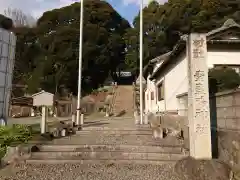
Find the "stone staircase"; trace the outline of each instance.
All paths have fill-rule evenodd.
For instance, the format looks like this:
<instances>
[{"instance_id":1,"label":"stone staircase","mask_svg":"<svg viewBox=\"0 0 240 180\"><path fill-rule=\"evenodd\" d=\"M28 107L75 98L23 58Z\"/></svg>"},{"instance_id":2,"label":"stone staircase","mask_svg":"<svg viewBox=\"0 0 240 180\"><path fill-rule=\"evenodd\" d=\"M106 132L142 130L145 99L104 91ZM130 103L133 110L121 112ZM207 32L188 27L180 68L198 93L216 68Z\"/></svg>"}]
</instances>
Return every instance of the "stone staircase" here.
<instances>
[{"instance_id":1,"label":"stone staircase","mask_svg":"<svg viewBox=\"0 0 240 180\"><path fill-rule=\"evenodd\" d=\"M101 126L98 121L87 123L83 130L72 136L54 140L54 141L49 144L38 145L38 152L32 152L31 157L25 162L32 164L32 163L43 164L48 163L52 164L59 163L78 163L85 164L94 163L92 164L101 163L107 164L112 163L143 164L154 164L173 163L185 157L181 142L173 137L170 137L166 139L156 140L152 139L152 133L149 127L138 127L134 125L134 120L118 118L114 118L116 119L101 120Z\"/></svg>"},{"instance_id":2,"label":"stone staircase","mask_svg":"<svg viewBox=\"0 0 240 180\"><path fill-rule=\"evenodd\" d=\"M117 88L115 93L116 93L114 102L113 107L113 114L116 116L133 116L133 111L134 113L133 106L133 89L132 85L119 85Z\"/></svg>"}]
</instances>

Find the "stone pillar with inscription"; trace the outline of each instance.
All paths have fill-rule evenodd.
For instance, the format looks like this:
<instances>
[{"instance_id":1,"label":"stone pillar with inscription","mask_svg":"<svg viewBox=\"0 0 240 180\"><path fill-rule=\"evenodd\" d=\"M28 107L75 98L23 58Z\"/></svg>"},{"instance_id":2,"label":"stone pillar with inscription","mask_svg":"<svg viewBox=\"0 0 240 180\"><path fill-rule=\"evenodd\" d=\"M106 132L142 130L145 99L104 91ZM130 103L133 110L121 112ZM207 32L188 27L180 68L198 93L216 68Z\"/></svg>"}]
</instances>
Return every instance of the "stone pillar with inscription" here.
<instances>
[{"instance_id":1,"label":"stone pillar with inscription","mask_svg":"<svg viewBox=\"0 0 240 180\"><path fill-rule=\"evenodd\" d=\"M188 99L188 116L189 126L190 156L191 156L197 159L212 159L211 138L210 120L209 99L208 77L207 54L207 50L206 35L202 34L194 33L189 35L187 44L188 66L188 78L189 82Z\"/></svg>"}]
</instances>

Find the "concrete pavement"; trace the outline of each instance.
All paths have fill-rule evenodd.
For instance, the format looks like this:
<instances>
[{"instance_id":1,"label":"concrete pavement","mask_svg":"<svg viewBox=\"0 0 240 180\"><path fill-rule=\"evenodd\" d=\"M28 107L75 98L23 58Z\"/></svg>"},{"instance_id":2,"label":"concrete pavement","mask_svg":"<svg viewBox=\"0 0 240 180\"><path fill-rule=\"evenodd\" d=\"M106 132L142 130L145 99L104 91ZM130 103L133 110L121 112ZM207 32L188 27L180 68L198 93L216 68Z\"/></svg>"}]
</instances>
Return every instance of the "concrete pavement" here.
<instances>
[{"instance_id":1,"label":"concrete pavement","mask_svg":"<svg viewBox=\"0 0 240 180\"><path fill-rule=\"evenodd\" d=\"M28 125L35 124L39 124L41 121L41 117L26 117L22 118L9 118L7 122L9 124L7 125L18 124L30 124ZM70 120L71 120L71 117L56 117L58 118L52 117L48 117L47 122L61 121Z\"/></svg>"}]
</instances>

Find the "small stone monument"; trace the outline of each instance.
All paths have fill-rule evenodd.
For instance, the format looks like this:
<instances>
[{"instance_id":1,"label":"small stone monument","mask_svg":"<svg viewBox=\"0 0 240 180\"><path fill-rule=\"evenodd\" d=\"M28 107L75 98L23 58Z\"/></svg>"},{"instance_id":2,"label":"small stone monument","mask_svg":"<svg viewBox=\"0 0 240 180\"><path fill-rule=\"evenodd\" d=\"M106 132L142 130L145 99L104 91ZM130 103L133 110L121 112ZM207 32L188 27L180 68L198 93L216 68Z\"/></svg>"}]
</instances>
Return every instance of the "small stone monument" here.
<instances>
[{"instance_id":1,"label":"small stone monument","mask_svg":"<svg viewBox=\"0 0 240 180\"><path fill-rule=\"evenodd\" d=\"M105 111L106 115L104 116L109 117L111 112L110 113L111 108L112 107L110 107L112 102L113 96L112 92L111 94L110 92L106 97L104 103Z\"/></svg>"},{"instance_id":2,"label":"small stone monument","mask_svg":"<svg viewBox=\"0 0 240 180\"><path fill-rule=\"evenodd\" d=\"M135 110L134 113L135 124L138 125L140 124L140 115L138 110Z\"/></svg>"},{"instance_id":3,"label":"small stone monument","mask_svg":"<svg viewBox=\"0 0 240 180\"><path fill-rule=\"evenodd\" d=\"M0 126L6 126L6 119L2 117L1 119L0 117Z\"/></svg>"},{"instance_id":4,"label":"small stone monument","mask_svg":"<svg viewBox=\"0 0 240 180\"><path fill-rule=\"evenodd\" d=\"M190 156L191 156L197 159L212 159L211 140L210 122L209 99L208 76L207 55L207 51L206 34L199 34L195 33L190 35L188 41L187 47L188 61L188 78L189 82L188 101L188 113L190 148Z\"/></svg>"},{"instance_id":5,"label":"small stone monument","mask_svg":"<svg viewBox=\"0 0 240 180\"><path fill-rule=\"evenodd\" d=\"M147 82L143 76L142 79L140 75L139 75L135 83L136 83L135 92L136 95L135 96L136 109L138 111L134 113L138 113L137 112L139 113L137 117L136 115L135 118L136 116L135 121L136 125L138 123L136 118L138 118L139 122L139 124L144 124L144 111L143 113L144 109L144 93L146 86ZM142 92L141 89L141 84L142 86ZM141 117L141 112L142 114L143 117ZM137 105L139 102L139 106Z\"/></svg>"}]
</instances>

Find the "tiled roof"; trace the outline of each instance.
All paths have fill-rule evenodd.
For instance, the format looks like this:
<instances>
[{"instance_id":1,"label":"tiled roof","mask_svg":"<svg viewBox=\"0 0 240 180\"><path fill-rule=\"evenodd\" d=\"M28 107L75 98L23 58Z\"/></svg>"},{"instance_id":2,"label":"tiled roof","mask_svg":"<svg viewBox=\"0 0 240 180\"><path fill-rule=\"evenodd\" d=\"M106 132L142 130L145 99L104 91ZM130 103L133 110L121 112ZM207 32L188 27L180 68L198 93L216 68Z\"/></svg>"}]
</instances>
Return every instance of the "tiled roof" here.
<instances>
[{"instance_id":1,"label":"tiled roof","mask_svg":"<svg viewBox=\"0 0 240 180\"><path fill-rule=\"evenodd\" d=\"M186 46L186 42L188 38L188 35L186 34L182 36L181 35L179 42L174 46L173 50L167 53L157 57L150 61L150 62L152 61L156 63L158 62L156 61L160 59L163 60L164 58L164 63L159 67L157 71L156 71L152 74L151 78L155 78L156 75L162 67L168 63L174 57L184 50ZM223 32L231 28L239 28L240 30L240 25L236 23L233 19L229 19L219 28L215 29L211 31L206 34L208 40L210 40L212 36L218 33ZM240 42L240 41L236 41L239 42Z\"/></svg>"}]
</instances>

